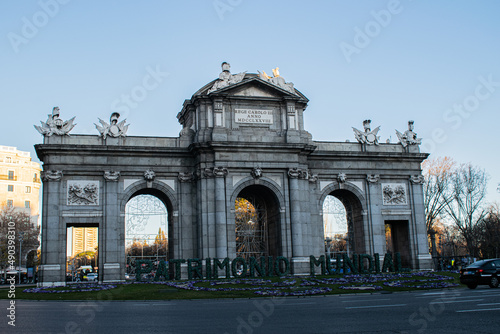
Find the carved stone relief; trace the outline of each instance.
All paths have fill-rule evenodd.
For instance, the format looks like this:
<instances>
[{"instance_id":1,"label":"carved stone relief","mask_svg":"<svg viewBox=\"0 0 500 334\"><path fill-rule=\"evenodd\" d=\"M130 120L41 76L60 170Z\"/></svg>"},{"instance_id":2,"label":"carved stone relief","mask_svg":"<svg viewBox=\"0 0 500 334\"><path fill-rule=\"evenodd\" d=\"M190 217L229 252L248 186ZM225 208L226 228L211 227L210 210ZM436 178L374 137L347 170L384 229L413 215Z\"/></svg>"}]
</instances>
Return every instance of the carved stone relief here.
<instances>
[{"instance_id":1,"label":"carved stone relief","mask_svg":"<svg viewBox=\"0 0 500 334\"><path fill-rule=\"evenodd\" d=\"M151 169L149 169L144 172L144 179L148 182L153 182L156 176L155 172Z\"/></svg>"},{"instance_id":2,"label":"carved stone relief","mask_svg":"<svg viewBox=\"0 0 500 334\"><path fill-rule=\"evenodd\" d=\"M259 179L263 174L263 173L262 169L258 166L252 169L251 174L254 179Z\"/></svg>"},{"instance_id":3,"label":"carved stone relief","mask_svg":"<svg viewBox=\"0 0 500 334\"><path fill-rule=\"evenodd\" d=\"M407 205L407 198L406 185L403 183L384 183L382 185L383 205Z\"/></svg>"},{"instance_id":4,"label":"carved stone relief","mask_svg":"<svg viewBox=\"0 0 500 334\"><path fill-rule=\"evenodd\" d=\"M346 174L344 173L339 173L337 177L337 181L340 183L345 183L347 178Z\"/></svg>"},{"instance_id":5,"label":"carved stone relief","mask_svg":"<svg viewBox=\"0 0 500 334\"><path fill-rule=\"evenodd\" d=\"M99 181L85 181L69 180L67 184L67 205L99 205Z\"/></svg>"}]
</instances>

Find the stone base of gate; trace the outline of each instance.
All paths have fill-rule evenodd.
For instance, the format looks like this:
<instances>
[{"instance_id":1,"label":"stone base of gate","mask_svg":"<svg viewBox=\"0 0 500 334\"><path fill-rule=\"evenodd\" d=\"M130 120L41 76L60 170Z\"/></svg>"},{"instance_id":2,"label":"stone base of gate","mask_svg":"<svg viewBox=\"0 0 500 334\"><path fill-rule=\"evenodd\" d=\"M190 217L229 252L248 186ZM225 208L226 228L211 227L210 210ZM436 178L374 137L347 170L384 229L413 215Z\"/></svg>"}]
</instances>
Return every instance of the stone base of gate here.
<instances>
[{"instance_id":1,"label":"stone base of gate","mask_svg":"<svg viewBox=\"0 0 500 334\"><path fill-rule=\"evenodd\" d=\"M125 281L122 270L120 268L120 264L118 263L104 263L102 270L102 273L98 272L98 281L101 282L105 283L116 282L120 282Z\"/></svg>"},{"instance_id":2,"label":"stone base of gate","mask_svg":"<svg viewBox=\"0 0 500 334\"><path fill-rule=\"evenodd\" d=\"M290 262L291 268L291 273L296 276L301 276L310 275L310 258L308 257L292 257Z\"/></svg>"},{"instance_id":3,"label":"stone base of gate","mask_svg":"<svg viewBox=\"0 0 500 334\"><path fill-rule=\"evenodd\" d=\"M418 269L421 270L432 270L434 269L434 265L432 257L430 254L422 254L417 256L418 264Z\"/></svg>"},{"instance_id":4,"label":"stone base of gate","mask_svg":"<svg viewBox=\"0 0 500 334\"><path fill-rule=\"evenodd\" d=\"M65 275L65 268L58 264L47 264L39 266L39 281L37 284L38 287L65 286L66 286Z\"/></svg>"}]
</instances>

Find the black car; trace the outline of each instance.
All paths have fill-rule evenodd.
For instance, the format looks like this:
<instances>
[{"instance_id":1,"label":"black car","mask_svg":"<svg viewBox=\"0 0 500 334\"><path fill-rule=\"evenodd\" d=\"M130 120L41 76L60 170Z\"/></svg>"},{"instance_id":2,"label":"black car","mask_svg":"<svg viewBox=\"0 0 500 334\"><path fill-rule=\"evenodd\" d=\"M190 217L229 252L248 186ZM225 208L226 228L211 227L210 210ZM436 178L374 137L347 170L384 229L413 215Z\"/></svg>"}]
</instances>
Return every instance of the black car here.
<instances>
[{"instance_id":1,"label":"black car","mask_svg":"<svg viewBox=\"0 0 500 334\"><path fill-rule=\"evenodd\" d=\"M473 263L460 271L460 283L467 285L471 289L475 289L479 285L488 285L492 288L495 288L499 286L500 268L500 259L487 259L485 260L481 260Z\"/></svg>"}]
</instances>

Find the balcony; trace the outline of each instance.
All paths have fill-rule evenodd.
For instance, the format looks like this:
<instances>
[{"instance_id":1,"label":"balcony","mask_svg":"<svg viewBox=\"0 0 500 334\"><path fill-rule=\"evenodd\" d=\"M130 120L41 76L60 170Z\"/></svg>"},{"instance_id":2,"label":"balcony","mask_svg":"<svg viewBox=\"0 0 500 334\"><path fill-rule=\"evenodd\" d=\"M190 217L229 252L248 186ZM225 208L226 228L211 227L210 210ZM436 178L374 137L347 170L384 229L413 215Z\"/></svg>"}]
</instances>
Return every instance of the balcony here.
<instances>
[{"instance_id":1,"label":"balcony","mask_svg":"<svg viewBox=\"0 0 500 334\"><path fill-rule=\"evenodd\" d=\"M18 179L18 177L17 176L13 176L9 178L9 175L4 175L0 174L0 180L4 180L17 181Z\"/></svg>"}]
</instances>

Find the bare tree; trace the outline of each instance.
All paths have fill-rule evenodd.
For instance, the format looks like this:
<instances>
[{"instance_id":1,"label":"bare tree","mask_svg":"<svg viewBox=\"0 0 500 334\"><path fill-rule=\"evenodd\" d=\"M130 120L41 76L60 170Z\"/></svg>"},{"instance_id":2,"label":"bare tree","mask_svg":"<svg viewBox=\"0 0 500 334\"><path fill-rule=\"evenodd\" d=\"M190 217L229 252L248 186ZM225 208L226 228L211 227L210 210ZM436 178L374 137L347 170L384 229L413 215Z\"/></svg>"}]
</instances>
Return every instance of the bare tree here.
<instances>
[{"instance_id":1,"label":"bare tree","mask_svg":"<svg viewBox=\"0 0 500 334\"><path fill-rule=\"evenodd\" d=\"M15 256L15 266L19 265L19 251L22 251L21 256L23 260L23 265L26 265L26 257L29 252L34 249L37 249L39 245L38 237L40 232L40 227L32 221L31 217L27 211L18 208L6 206L0 210L0 270L6 268L13 263L9 261L9 245L14 246L15 251L13 255ZM23 242L22 247L20 247L20 235L22 235ZM14 243L13 245L9 244L9 240Z\"/></svg>"},{"instance_id":2,"label":"bare tree","mask_svg":"<svg viewBox=\"0 0 500 334\"><path fill-rule=\"evenodd\" d=\"M455 166L455 162L450 157L441 157L443 158L429 159L425 160L422 165L424 178L425 180L423 185L424 197L424 204L426 216L426 228L431 240L431 252L435 257L436 253L436 249L435 236L436 232L434 226L438 219L445 211L446 206L448 205L453 198L453 194L451 190L451 181Z\"/></svg>"},{"instance_id":3,"label":"bare tree","mask_svg":"<svg viewBox=\"0 0 500 334\"><path fill-rule=\"evenodd\" d=\"M486 215L476 226L478 243L479 243L479 250L481 258L496 258L500 257L500 208L498 204L490 206Z\"/></svg>"},{"instance_id":4,"label":"bare tree","mask_svg":"<svg viewBox=\"0 0 500 334\"><path fill-rule=\"evenodd\" d=\"M486 187L488 178L484 170L470 164L461 164L453 174L451 187L453 199L445 205L445 210L448 216L455 224L460 231L464 238L470 255L475 257L478 256L477 239L475 226L485 217L487 210L483 207L483 203L486 193Z\"/></svg>"}]
</instances>

